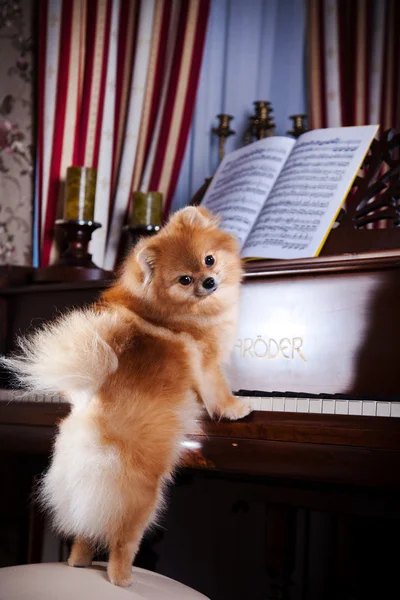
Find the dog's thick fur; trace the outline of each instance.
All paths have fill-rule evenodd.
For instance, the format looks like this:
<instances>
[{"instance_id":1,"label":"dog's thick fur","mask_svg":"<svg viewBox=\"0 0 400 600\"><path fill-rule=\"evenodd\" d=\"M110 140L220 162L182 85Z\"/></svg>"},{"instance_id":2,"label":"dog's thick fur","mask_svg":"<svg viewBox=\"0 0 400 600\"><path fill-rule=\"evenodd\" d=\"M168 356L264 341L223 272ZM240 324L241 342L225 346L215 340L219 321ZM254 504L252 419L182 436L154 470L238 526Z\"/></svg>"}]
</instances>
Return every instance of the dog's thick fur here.
<instances>
[{"instance_id":1,"label":"dog's thick fur","mask_svg":"<svg viewBox=\"0 0 400 600\"><path fill-rule=\"evenodd\" d=\"M21 353L4 361L30 390L42 393L61 393L72 405L71 413L60 425L50 468L44 476L41 492L43 502L52 513L55 525L59 532L75 538L69 561L70 566L90 565L93 550L99 543L110 550L108 573L113 584L124 586L131 584L131 565L144 531L162 504L163 487L179 461L184 437L200 414L202 401L210 415L232 419L243 417L250 411L249 406L232 396L220 367L227 359L235 339L241 267L237 244L233 237L219 229L216 220L204 209L188 208L175 214L159 235L141 241L127 259L115 284L89 309L74 311L20 343ZM201 285L210 275L218 285L212 293ZM184 286L178 281L182 275L191 276L192 284ZM204 259L211 254L216 262L208 267Z\"/></svg>"}]
</instances>

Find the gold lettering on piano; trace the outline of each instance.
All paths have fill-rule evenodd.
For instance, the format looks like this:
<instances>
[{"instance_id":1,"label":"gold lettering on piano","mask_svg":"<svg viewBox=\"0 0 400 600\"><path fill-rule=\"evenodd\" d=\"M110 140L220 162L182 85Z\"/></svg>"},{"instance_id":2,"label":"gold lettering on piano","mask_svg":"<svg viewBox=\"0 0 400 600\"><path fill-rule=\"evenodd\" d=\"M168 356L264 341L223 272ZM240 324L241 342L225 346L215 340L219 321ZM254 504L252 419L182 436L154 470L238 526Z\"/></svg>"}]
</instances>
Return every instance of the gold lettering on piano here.
<instances>
[{"instance_id":1,"label":"gold lettering on piano","mask_svg":"<svg viewBox=\"0 0 400 600\"><path fill-rule=\"evenodd\" d=\"M249 353L252 358L254 358L254 356L252 352L251 353L251 349L253 346L253 340L248 338L247 338L242 341L244 341L243 350L243 356L245 356L247 352L248 353ZM250 344L247 343L250 342Z\"/></svg>"},{"instance_id":2,"label":"gold lettering on piano","mask_svg":"<svg viewBox=\"0 0 400 600\"><path fill-rule=\"evenodd\" d=\"M288 338L286 337L277 340L273 338L264 338L259 334L256 339L250 338L239 338L235 347L239 351L239 358L263 359L261 358L274 359L280 356L288 360L293 360L298 355L303 361L308 362L302 351L302 347L304 342L303 338L299 337Z\"/></svg>"},{"instance_id":3,"label":"gold lettering on piano","mask_svg":"<svg viewBox=\"0 0 400 600\"><path fill-rule=\"evenodd\" d=\"M289 339L287 338L282 338L279 345L279 348L281 352L285 358L290 359L290 355L285 354L285 350L288 350L290 347L291 343ZM293 350L292 353L293 355Z\"/></svg>"},{"instance_id":4,"label":"gold lettering on piano","mask_svg":"<svg viewBox=\"0 0 400 600\"><path fill-rule=\"evenodd\" d=\"M268 357L269 359L273 359L277 357L280 349L278 343L272 338L270 338L269 341L269 348ZM275 347L275 348L273 347L274 345Z\"/></svg>"},{"instance_id":5,"label":"gold lettering on piano","mask_svg":"<svg viewBox=\"0 0 400 600\"><path fill-rule=\"evenodd\" d=\"M299 337L295 337L294 339L293 337L292 350L292 360L294 357L294 352L297 351L299 355L302 359L303 361L307 362L307 361L303 355L300 350L303 344L303 339Z\"/></svg>"}]
</instances>

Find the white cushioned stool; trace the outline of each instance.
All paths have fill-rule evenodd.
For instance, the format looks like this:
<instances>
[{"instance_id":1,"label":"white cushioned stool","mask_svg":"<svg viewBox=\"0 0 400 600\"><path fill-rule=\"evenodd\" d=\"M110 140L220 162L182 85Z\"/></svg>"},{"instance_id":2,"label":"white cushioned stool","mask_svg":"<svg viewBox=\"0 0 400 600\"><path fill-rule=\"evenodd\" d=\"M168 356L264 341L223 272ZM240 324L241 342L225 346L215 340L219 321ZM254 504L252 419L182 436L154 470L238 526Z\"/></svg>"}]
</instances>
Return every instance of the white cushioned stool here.
<instances>
[{"instance_id":1,"label":"white cushioned stool","mask_svg":"<svg viewBox=\"0 0 400 600\"><path fill-rule=\"evenodd\" d=\"M125 588L116 587L109 582L106 571L107 564L98 562L87 568L72 568L63 563L51 563L35 564L7 567L0 569L0 600L125 600L180 600L209 600L202 594L184 585L164 576L139 568L133 567L133 575L135 580L131 587Z\"/></svg>"}]
</instances>

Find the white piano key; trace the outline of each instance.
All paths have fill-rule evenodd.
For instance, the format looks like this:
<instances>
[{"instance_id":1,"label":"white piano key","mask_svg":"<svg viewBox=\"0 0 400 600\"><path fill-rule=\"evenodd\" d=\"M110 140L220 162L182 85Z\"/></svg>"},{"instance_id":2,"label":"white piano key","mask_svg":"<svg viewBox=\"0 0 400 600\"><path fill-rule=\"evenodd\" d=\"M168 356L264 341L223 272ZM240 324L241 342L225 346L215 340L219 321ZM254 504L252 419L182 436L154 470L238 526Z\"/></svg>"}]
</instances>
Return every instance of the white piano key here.
<instances>
[{"instance_id":1,"label":"white piano key","mask_svg":"<svg viewBox=\"0 0 400 600\"><path fill-rule=\"evenodd\" d=\"M362 401L349 400L349 415L357 416L362 414Z\"/></svg>"},{"instance_id":2,"label":"white piano key","mask_svg":"<svg viewBox=\"0 0 400 600\"><path fill-rule=\"evenodd\" d=\"M318 414L322 412L322 400L320 399L310 399L309 410L309 412L314 414Z\"/></svg>"},{"instance_id":3,"label":"white piano key","mask_svg":"<svg viewBox=\"0 0 400 600\"><path fill-rule=\"evenodd\" d=\"M399 418L400 416L400 402L392 402L391 405L391 417L395 417Z\"/></svg>"},{"instance_id":4,"label":"white piano key","mask_svg":"<svg viewBox=\"0 0 400 600\"><path fill-rule=\"evenodd\" d=\"M363 416L376 416L376 404L378 404L374 401L363 401L362 404L362 412Z\"/></svg>"},{"instance_id":5,"label":"white piano key","mask_svg":"<svg viewBox=\"0 0 400 600\"><path fill-rule=\"evenodd\" d=\"M270 397L262 397L261 400L260 406L260 410L265 411L272 411L272 398Z\"/></svg>"},{"instance_id":6,"label":"white piano key","mask_svg":"<svg viewBox=\"0 0 400 600\"><path fill-rule=\"evenodd\" d=\"M271 400L273 400L272 405L272 410L275 412L283 412L285 409L285 398L279 397L275 397Z\"/></svg>"},{"instance_id":7,"label":"white piano key","mask_svg":"<svg viewBox=\"0 0 400 600\"><path fill-rule=\"evenodd\" d=\"M339 399L336 402L335 410L336 414L340 414L344 415L348 414L349 408L348 404L349 404L347 400Z\"/></svg>"},{"instance_id":8,"label":"white piano key","mask_svg":"<svg viewBox=\"0 0 400 600\"><path fill-rule=\"evenodd\" d=\"M246 399L250 404L251 405L253 410L257 410L257 411L261 410L261 402L262 398L260 397L247 397Z\"/></svg>"},{"instance_id":9,"label":"white piano key","mask_svg":"<svg viewBox=\"0 0 400 600\"><path fill-rule=\"evenodd\" d=\"M309 399L307 398L298 398L297 403L297 412L302 413L308 413L309 411Z\"/></svg>"},{"instance_id":10,"label":"white piano key","mask_svg":"<svg viewBox=\"0 0 400 600\"><path fill-rule=\"evenodd\" d=\"M322 402L322 412L325 414L334 414L335 412L335 402L332 398L332 400L328 399L323 399Z\"/></svg>"},{"instance_id":11,"label":"white piano key","mask_svg":"<svg viewBox=\"0 0 400 600\"><path fill-rule=\"evenodd\" d=\"M297 403L298 399L296 398L291 397L285 399L285 412L290 412L294 413L297 412Z\"/></svg>"},{"instance_id":12,"label":"white piano key","mask_svg":"<svg viewBox=\"0 0 400 600\"><path fill-rule=\"evenodd\" d=\"M377 416L381 416L388 417L390 416L390 403L388 402L378 401L377 404Z\"/></svg>"}]
</instances>

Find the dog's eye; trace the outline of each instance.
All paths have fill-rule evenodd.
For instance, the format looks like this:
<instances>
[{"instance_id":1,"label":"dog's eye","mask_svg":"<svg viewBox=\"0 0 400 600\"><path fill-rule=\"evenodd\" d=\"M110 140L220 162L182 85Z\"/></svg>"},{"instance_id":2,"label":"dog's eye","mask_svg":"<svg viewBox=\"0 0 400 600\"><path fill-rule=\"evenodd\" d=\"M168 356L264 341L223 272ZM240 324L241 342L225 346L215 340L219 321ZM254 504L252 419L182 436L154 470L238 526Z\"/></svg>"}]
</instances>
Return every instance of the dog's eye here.
<instances>
[{"instance_id":1,"label":"dog's eye","mask_svg":"<svg viewBox=\"0 0 400 600\"><path fill-rule=\"evenodd\" d=\"M192 277L188 276L184 275L186 276L181 276L179 279L179 283L182 285L186 286L191 284L193 280Z\"/></svg>"},{"instance_id":2,"label":"dog's eye","mask_svg":"<svg viewBox=\"0 0 400 600\"><path fill-rule=\"evenodd\" d=\"M214 257L211 255L209 255L205 257L205 263L207 266L211 266L214 265L215 261Z\"/></svg>"}]
</instances>

